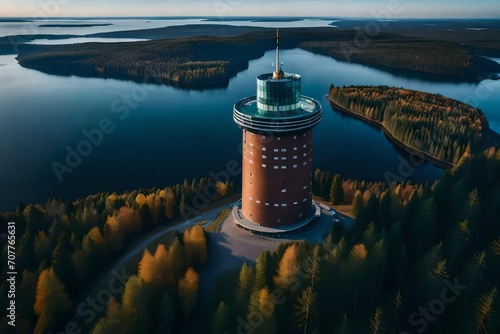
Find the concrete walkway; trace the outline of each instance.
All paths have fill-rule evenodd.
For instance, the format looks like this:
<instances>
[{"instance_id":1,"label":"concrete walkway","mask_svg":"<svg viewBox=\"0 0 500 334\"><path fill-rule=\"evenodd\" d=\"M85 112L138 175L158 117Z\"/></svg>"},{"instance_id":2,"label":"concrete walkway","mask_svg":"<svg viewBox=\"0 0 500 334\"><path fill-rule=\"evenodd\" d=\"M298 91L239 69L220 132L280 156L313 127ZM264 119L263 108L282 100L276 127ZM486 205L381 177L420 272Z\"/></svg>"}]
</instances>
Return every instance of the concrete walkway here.
<instances>
[{"instance_id":1,"label":"concrete walkway","mask_svg":"<svg viewBox=\"0 0 500 334\"><path fill-rule=\"evenodd\" d=\"M210 237L208 243L208 260L200 272L201 281L200 288L201 296L208 297L211 288L219 276L226 272L240 268L244 262L250 264L254 264L258 256L262 251L267 250L273 252L279 244L296 241L303 240L313 243L321 243L326 237L333 226L332 214L329 210L322 209L322 214L317 220L312 222L299 230L288 232L285 238L274 238L253 234L238 227L232 214L231 214L222 222L218 232L210 233ZM347 228L352 225L351 218L341 216L341 220Z\"/></svg>"}]
</instances>

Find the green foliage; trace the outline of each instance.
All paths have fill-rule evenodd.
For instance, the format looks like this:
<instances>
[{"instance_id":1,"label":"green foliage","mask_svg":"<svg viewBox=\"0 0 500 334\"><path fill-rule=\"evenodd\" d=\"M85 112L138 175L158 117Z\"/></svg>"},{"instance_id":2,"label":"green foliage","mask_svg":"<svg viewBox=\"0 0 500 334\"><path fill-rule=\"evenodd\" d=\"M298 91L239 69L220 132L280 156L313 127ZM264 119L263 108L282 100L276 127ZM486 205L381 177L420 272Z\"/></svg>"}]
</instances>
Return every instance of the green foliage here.
<instances>
[{"instance_id":1,"label":"green foliage","mask_svg":"<svg viewBox=\"0 0 500 334\"><path fill-rule=\"evenodd\" d=\"M34 333L45 333L56 329L58 324L61 319L65 319L71 308L71 301L65 291L65 287L58 278L53 268L49 268L41 272L39 278L36 290L36 296L34 306L34 311L38 318L36 323Z\"/></svg>"},{"instance_id":2,"label":"green foliage","mask_svg":"<svg viewBox=\"0 0 500 334\"><path fill-rule=\"evenodd\" d=\"M301 44L301 47L307 50L350 61L387 67L435 74L469 78L473 78L476 69L473 57L466 48L455 43L451 42L416 40L378 40L370 40L370 43L363 43L363 47L359 48L355 42L345 41L339 42L335 41L323 42L306 42Z\"/></svg>"},{"instance_id":3,"label":"green foliage","mask_svg":"<svg viewBox=\"0 0 500 334\"><path fill-rule=\"evenodd\" d=\"M434 321L426 320L428 333L496 333L500 325L497 315L499 307L498 291L500 279L500 235L498 198L489 200L500 187L500 150L468 158L459 166L450 171L433 187L404 184L380 185L346 180L343 185L350 193L354 190L361 204L355 224L340 237L331 238L323 244L324 250L307 243L283 244L277 247L272 260L263 252L256 264L256 285L247 304L247 323L258 323L253 332L263 332L266 320L255 315L259 309L259 291L267 266L274 274L274 288L270 288L271 294L278 291L281 295L274 304L273 315L276 328L285 333L303 333L306 324L306 333L397 333L423 330L421 310L427 310ZM239 323L233 322L224 331L236 331ZM440 302L444 305L443 312L432 313ZM225 305L230 309L235 307L235 301L225 300ZM469 222L472 217L476 221L473 231ZM315 171L315 178L321 179L322 171Z\"/></svg>"},{"instance_id":4,"label":"green foliage","mask_svg":"<svg viewBox=\"0 0 500 334\"><path fill-rule=\"evenodd\" d=\"M342 186L343 181L342 180L340 175L336 174L333 178L330 189L330 200L334 205L338 205L342 203L344 200L344 192Z\"/></svg>"},{"instance_id":5,"label":"green foliage","mask_svg":"<svg viewBox=\"0 0 500 334\"><path fill-rule=\"evenodd\" d=\"M331 101L352 112L383 126L391 136L406 146L422 152L453 165L457 164L462 157L479 152L483 145L483 138L489 129L486 118L480 110L458 101L446 98L438 94L432 94L392 87L382 86L352 86L341 88L333 88L329 94Z\"/></svg>"}]
</instances>

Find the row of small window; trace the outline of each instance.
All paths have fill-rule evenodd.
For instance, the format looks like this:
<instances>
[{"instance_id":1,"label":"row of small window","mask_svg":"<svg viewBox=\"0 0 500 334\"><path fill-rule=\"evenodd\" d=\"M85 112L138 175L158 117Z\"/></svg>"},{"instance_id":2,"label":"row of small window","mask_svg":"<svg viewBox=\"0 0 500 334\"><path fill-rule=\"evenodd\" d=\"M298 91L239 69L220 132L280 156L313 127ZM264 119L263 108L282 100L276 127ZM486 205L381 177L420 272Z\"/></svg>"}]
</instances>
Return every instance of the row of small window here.
<instances>
[{"instance_id":1,"label":"row of small window","mask_svg":"<svg viewBox=\"0 0 500 334\"><path fill-rule=\"evenodd\" d=\"M273 157L273 160L280 160L280 157ZM287 161L287 157L285 156L286 157L281 157L281 160L285 161L286 159ZM267 159L267 156L266 155L262 155L262 156L263 159ZM293 156L293 159L298 159L298 156L294 155L296 156ZM304 152L303 157L306 157L307 155L307 153L305 153ZM251 153L249 154L253 156L254 154L253 152L249 152Z\"/></svg>"},{"instance_id":2,"label":"row of small window","mask_svg":"<svg viewBox=\"0 0 500 334\"><path fill-rule=\"evenodd\" d=\"M281 169L287 169L287 166L281 166ZM265 168L267 167L267 164L262 164L262 167ZM297 168L298 166L299 165L295 164L294 163L293 168ZM276 169L279 169L279 166L275 166L277 165L273 166L275 170ZM307 162L303 162L303 165L307 165ZM250 163L253 164L253 160L250 160Z\"/></svg>"},{"instance_id":3,"label":"row of small window","mask_svg":"<svg viewBox=\"0 0 500 334\"><path fill-rule=\"evenodd\" d=\"M277 161L278 160L286 161L287 159L287 157L285 156L283 157L273 157L273 160ZM253 151L250 151L249 155L253 156L255 155ZM267 155L262 155L262 159L267 159ZM299 156L295 155L293 157L294 161L296 159L298 159L298 157ZM307 153L303 153L303 157L306 157L307 155ZM246 155L245 156L246 158Z\"/></svg>"},{"instance_id":4,"label":"row of small window","mask_svg":"<svg viewBox=\"0 0 500 334\"><path fill-rule=\"evenodd\" d=\"M281 149L281 150L276 148L272 150L275 152L287 152L287 149ZM262 151L267 151L267 148L266 147L262 147ZM298 150L298 147L294 147L293 150L296 151ZM307 146L307 144L305 144L304 143L303 148L306 148ZM254 146L251 142L250 145L252 147Z\"/></svg>"},{"instance_id":5,"label":"row of small window","mask_svg":"<svg viewBox=\"0 0 500 334\"><path fill-rule=\"evenodd\" d=\"M282 203L284 204L273 204L274 207L286 207L287 205L287 203ZM265 202L265 206L270 206L272 205L268 202ZM300 202L297 201L293 202L293 205L298 205L298 203ZM261 204L261 201L259 200L254 201L258 204ZM304 202L308 201L307 200L307 198L305 198L301 201ZM250 199L248 200L253 201L253 198L251 197L248 198Z\"/></svg>"}]
</instances>

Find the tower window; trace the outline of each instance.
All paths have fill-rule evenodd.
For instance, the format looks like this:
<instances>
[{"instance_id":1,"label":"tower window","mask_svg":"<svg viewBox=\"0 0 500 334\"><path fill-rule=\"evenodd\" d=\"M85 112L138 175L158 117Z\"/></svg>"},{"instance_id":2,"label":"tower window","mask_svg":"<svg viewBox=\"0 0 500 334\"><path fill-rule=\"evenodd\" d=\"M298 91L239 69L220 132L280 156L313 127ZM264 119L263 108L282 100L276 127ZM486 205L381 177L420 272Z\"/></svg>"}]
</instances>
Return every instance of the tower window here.
<instances>
[{"instance_id":1,"label":"tower window","mask_svg":"<svg viewBox=\"0 0 500 334\"><path fill-rule=\"evenodd\" d=\"M297 205L299 203L296 201L292 204Z\"/></svg>"},{"instance_id":2,"label":"tower window","mask_svg":"<svg viewBox=\"0 0 500 334\"><path fill-rule=\"evenodd\" d=\"M252 147L255 145L252 143L249 144L251 148Z\"/></svg>"},{"instance_id":3,"label":"tower window","mask_svg":"<svg viewBox=\"0 0 500 334\"><path fill-rule=\"evenodd\" d=\"M293 150L296 151L299 149L296 147L294 147Z\"/></svg>"},{"instance_id":4,"label":"tower window","mask_svg":"<svg viewBox=\"0 0 500 334\"><path fill-rule=\"evenodd\" d=\"M293 168L297 168L298 167L296 163L295 165L294 163Z\"/></svg>"},{"instance_id":5,"label":"tower window","mask_svg":"<svg viewBox=\"0 0 500 334\"><path fill-rule=\"evenodd\" d=\"M256 203L259 204L262 202L260 200L256 200Z\"/></svg>"},{"instance_id":6,"label":"tower window","mask_svg":"<svg viewBox=\"0 0 500 334\"><path fill-rule=\"evenodd\" d=\"M267 206L271 205L267 202L264 204Z\"/></svg>"},{"instance_id":7,"label":"tower window","mask_svg":"<svg viewBox=\"0 0 500 334\"><path fill-rule=\"evenodd\" d=\"M283 188L281 192L283 193L286 193L287 191L286 187L284 190Z\"/></svg>"},{"instance_id":8,"label":"tower window","mask_svg":"<svg viewBox=\"0 0 500 334\"><path fill-rule=\"evenodd\" d=\"M281 152L286 152L286 149L281 149Z\"/></svg>"},{"instance_id":9,"label":"tower window","mask_svg":"<svg viewBox=\"0 0 500 334\"><path fill-rule=\"evenodd\" d=\"M279 169L279 167L278 166L274 166L274 169Z\"/></svg>"},{"instance_id":10,"label":"tower window","mask_svg":"<svg viewBox=\"0 0 500 334\"><path fill-rule=\"evenodd\" d=\"M266 164L262 164L262 167L265 168L268 166Z\"/></svg>"},{"instance_id":11,"label":"tower window","mask_svg":"<svg viewBox=\"0 0 500 334\"><path fill-rule=\"evenodd\" d=\"M274 149L274 152L278 152L279 150L278 149Z\"/></svg>"},{"instance_id":12,"label":"tower window","mask_svg":"<svg viewBox=\"0 0 500 334\"><path fill-rule=\"evenodd\" d=\"M279 204L274 204L275 207L279 207Z\"/></svg>"},{"instance_id":13,"label":"tower window","mask_svg":"<svg viewBox=\"0 0 500 334\"><path fill-rule=\"evenodd\" d=\"M287 158L285 157L281 157L281 160L287 160Z\"/></svg>"},{"instance_id":14,"label":"tower window","mask_svg":"<svg viewBox=\"0 0 500 334\"><path fill-rule=\"evenodd\" d=\"M262 155L262 158L265 159L268 157L266 155Z\"/></svg>"},{"instance_id":15,"label":"tower window","mask_svg":"<svg viewBox=\"0 0 500 334\"><path fill-rule=\"evenodd\" d=\"M274 157L274 160L278 160L279 158L278 157Z\"/></svg>"},{"instance_id":16,"label":"tower window","mask_svg":"<svg viewBox=\"0 0 500 334\"><path fill-rule=\"evenodd\" d=\"M307 144L305 144L304 143L303 148L306 148L307 146Z\"/></svg>"},{"instance_id":17,"label":"tower window","mask_svg":"<svg viewBox=\"0 0 500 334\"><path fill-rule=\"evenodd\" d=\"M297 159L299 157L295 155L294 157L293 155L293 159Z\"/></svg>"},{"instance_id":18,"label":"tower window","mask_svg":"<svg viewBox=\"0 0 500 334\"><path fill-rule=\"evenodd\" d=\"M262 147L262 151L266 151L267 150L266 147Z\"/></svg>"},{"instance_id":19,"label":"tower window","mask_svg":"<svg viewBox=\"0 0 500 334\"><path fill-rule=\"evenodd\" d=\"M283 166L280 168L285 169L286 169L286 166Z\"/></svg>"},{"instance_id":20,"label":"tower window","mask_svg":"<svg viewBox=\"0 0 500 334\"><path fill-rule=\"evenodd\" d=\"M281 207L286 207L288 205L285 203L281 205L283 206Z\"/></svg>"}]
</instances>

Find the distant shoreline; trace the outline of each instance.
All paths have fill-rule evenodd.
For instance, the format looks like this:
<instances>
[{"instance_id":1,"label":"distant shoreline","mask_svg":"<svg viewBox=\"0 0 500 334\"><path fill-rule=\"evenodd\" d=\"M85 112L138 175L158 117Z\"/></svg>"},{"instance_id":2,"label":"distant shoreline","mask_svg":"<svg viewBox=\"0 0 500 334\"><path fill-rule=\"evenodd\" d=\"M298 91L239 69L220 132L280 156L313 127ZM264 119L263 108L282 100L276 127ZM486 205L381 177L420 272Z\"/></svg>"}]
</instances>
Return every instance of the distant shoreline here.
<instances>
[{"instance_id":1,"label":"distant shoreline","mask_svg":"<svg viewBox=\"0 0 500 334\"><path fill-rule=\"evenodd\" d=\"M108 26L114 25L110 23L104 23L102 24L96 23L94 24L42 24L37 26L44 28L42 27L70 28L93 27L97 27Z\"/></svg>"}]
</instances>

